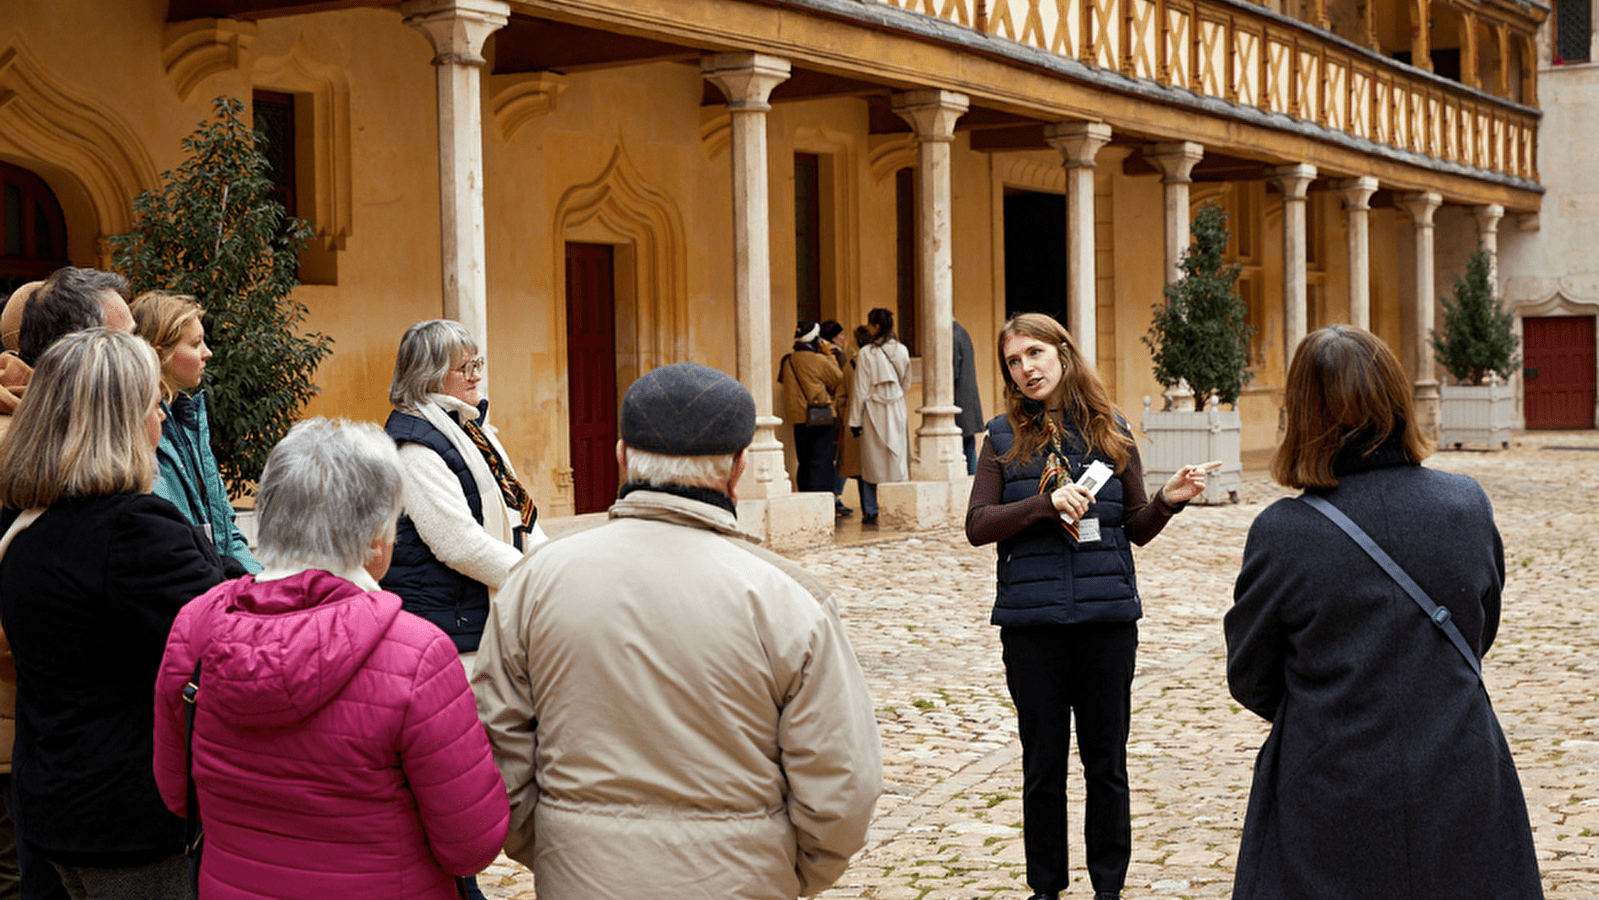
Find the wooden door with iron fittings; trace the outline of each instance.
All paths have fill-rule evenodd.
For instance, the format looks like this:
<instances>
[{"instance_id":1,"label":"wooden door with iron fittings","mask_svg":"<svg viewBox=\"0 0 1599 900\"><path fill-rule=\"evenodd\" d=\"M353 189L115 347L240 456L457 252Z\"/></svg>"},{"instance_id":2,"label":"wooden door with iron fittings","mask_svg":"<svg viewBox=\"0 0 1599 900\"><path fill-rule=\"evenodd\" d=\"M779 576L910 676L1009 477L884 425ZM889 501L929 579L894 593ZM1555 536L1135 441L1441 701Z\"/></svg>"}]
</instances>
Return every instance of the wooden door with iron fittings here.
<instances>
[{"instance_id":1,"label":"wooden door with iron fittings","mask_svg":"<svg viewBox=\"0 0 1599 900\"><path fill-rule=\"evenodd\" d=\"M618 485L618 470L615 453L618 430L616 379L614 269L611 245L568 243L566 247L566 292L570 457L573 470L574 511L578 514L606 511L615 499Z\"/></svg>"},{"instance_id":2,"label":"wooden door with iron fittings","mask_svg":"<svg viewBox=\"0 0 1599 900\"><path fill-rule=\"evenodd\" d=\"M1555 316L1551 317L1527 317L1523 319L1524 347L1523 379L1525 420L1527 429L1589 429L1595 426L1596 374L1595 316Z\"/></svg>"}]
</instances>

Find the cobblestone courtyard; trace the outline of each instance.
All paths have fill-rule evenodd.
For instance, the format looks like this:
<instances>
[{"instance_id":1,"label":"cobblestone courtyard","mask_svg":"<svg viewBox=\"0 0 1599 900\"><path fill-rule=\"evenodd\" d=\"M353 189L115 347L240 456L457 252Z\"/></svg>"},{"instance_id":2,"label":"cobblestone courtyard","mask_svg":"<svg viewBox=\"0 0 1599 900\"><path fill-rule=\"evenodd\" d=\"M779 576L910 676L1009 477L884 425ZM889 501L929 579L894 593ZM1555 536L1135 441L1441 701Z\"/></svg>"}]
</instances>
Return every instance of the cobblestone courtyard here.
<instances>
[{"instance_id":1,"label":"cobblestone courtyard","mask_svg":"<svg viewBox=\"0 0 1599 900\"><path fill-rule=\"evenodd\" d=\"M1026 897L1021 836L1020 749L1003 676L997 630L987 623L993 592L994 549L970 547L959 530L914 535L884 534L877 539L809 551L796 557L836 590L879 712L887 784L868 843L840 883L821 897L920 900ZM1594 900L1599 894L1599 528L1590 485L1599 480L1599 432L1519 433L1508 453L1452 452L1432 456L1428 465L1477 477L1493 500L1509 566L1500 635L1483 668L1492 698L1514 752L1529 806L1547 894L1551 900ZM1186 510L1148 547L1134 549L1145 603L1129 753L1135 853L1125 894L1130 900L1228 897L1254 754L1268 726L1234 702L1226 690L1221 626L1250 522L1268 504L1289 492L1248 471L1240 504ZM480 879L488 897L533 897L532 876L504 858ZM1077 871L1070 894L1091 895L1084 872ZM1072 847L1080 849L1080 807L1073 815ZM1080 783L1074 770L1069 790L1080 800Z\"/></svg>"}]
</instances>

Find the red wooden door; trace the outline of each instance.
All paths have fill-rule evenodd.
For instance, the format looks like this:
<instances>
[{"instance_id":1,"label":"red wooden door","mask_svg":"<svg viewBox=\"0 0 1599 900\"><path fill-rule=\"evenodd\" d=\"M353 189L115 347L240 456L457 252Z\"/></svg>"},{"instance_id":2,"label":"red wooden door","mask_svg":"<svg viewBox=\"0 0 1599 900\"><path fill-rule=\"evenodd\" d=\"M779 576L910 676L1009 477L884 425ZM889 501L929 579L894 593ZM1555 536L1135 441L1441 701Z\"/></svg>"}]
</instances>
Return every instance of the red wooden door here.
<instances>
[{"instance_id":1,"label":"red wooden door","mask_svg":"<svg viewBox=\"0 0 1599 900\"><path fill-rule=\"evenodd\" d=\"M618 437L615 340L615 313L612 248L608 245L568 243L566 247L566 274L570 457L573 468L575 512L580 514L607 510L616 497L619 477L614 448Z\"/></svg>"},{"instance_id":2,"label":"red wooden door","mask_svg":"<svg viewBox=\"0 0 1599 900\"><path fill-rule=\"evenodd\" d=\"M1596 392L1595 318L1590 316L1524 317L1524 404L1526 427L1530 429L1588 429L1594 427Z\"/></svg>"}]
</instances>

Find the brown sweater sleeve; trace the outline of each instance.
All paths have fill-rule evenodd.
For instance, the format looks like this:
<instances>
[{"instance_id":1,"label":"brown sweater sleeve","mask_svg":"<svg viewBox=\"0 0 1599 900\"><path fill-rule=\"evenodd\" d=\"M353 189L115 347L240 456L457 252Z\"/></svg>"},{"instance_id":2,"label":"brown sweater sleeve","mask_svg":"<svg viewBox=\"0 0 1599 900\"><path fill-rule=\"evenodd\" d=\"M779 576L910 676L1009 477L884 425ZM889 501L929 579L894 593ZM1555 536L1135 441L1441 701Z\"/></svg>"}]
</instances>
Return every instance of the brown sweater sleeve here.
<instances>
[{"instance_id":1,"label":"brown sweater sleeve","mask_svg":"<svg viewBox=\"0 0 1599 900\"><path fill-rule=\"evenodd\" d=\"M990 442L985 440L979 459L970 497L965 527L969 543L978 546L1006 539L1039 522L1055 519L1058 515L1048 495L1039 494L1011 503L1001 503L1004 484L1003 472ZM1136 445L1131 448L1128 463L1118 476L1123 482L1125 516L1122 523L1130 541L1141 546L1159 534L1171 517L1181 510L1182 506L1169 503L1159 491L1152 503L1144 487L1141 459Z\"/></svg>"}]
</instances>

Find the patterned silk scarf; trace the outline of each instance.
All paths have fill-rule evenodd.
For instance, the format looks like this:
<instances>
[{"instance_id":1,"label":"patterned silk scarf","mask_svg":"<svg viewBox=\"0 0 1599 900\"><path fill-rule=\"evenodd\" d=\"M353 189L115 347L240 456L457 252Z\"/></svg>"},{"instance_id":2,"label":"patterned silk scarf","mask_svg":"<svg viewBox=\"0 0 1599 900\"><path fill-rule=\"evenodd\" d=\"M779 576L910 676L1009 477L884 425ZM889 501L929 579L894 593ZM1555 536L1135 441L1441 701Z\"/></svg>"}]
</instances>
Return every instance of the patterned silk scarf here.
<instances>
[{"instance_id":1,"label":"patterned silk scarf","mask_svg":"<svg viewBox=\"0 0 1599 900\"><path fill-rule=\"evenodd\" d=\"M498 482L505 504L519 511L523 530L531 529L537 518L537 509L531 497L511 473L477 422L463 415L459 424L478 449Z\"/></svg>"},{"instance_id":2,"label":"patterned silk scarf","mask_svg":"<svg viewBox=\"0 0 1599 900\"><path fill-rule=\"evenodd\" d=\"M1057 418L1046 411L1042 415L1048 434L1045 463L1039 482L1039 494L1049 494L1062 485L1071 483L1070 465L1064 449L1064 430ZM1075 543L1080 538L1077 523L1060 519L1062 526Z\"/></svg>"}]
</instances>

